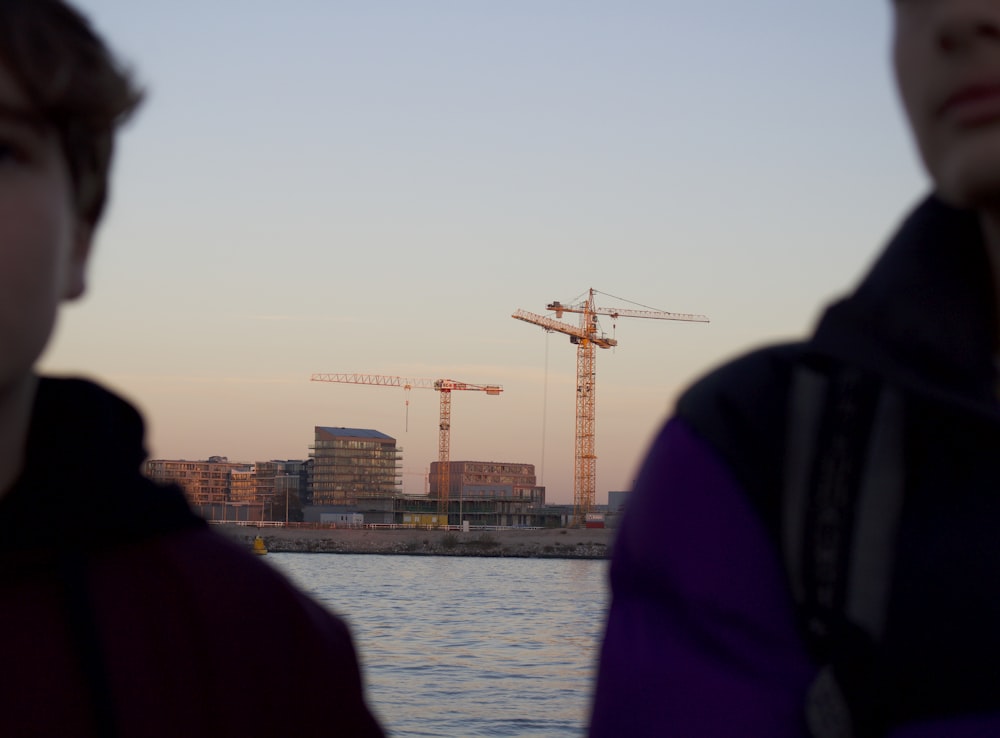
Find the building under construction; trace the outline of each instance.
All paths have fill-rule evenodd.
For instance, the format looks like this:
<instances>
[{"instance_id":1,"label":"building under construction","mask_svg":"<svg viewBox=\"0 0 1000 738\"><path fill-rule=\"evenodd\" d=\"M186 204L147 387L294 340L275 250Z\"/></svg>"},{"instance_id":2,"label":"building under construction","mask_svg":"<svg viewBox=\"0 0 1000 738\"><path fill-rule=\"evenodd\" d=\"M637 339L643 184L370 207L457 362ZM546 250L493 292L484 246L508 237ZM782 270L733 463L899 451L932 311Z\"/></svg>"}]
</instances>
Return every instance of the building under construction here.
<instances>
[{"instance_id":1,"label":"building under construction","mask_svg":"<svg viewBox=\"0 0 1000 738\"><path fill-rule=\"evenodd\" d=\"M315 505L351 505L366 499L392 497L400 493L402 486L402 473L401 469L402 449L397 448L395 439L376 430L317 426L310 456L314 460L311 484L311 499Z\"/></svg>"},{"instance_id":2,"label":"building under construction","mask_svg":"<svg viewBox=\"0 0 1000 738\"><path fill-rule=\"evenodd\" d=\"M544 487L537 487L534 464L501 462L461 461L450 461L449 472L446 477L449 481L448 499L512 499L539 505L544 505ZM439 498L439 481L442 477L439 473L439 462L432 462L430 466L429 483L430 497Z\"/></svg>"},{"instance_id":3,"label":"building under construction","mask_svg":"<svg viewBox=\"0 0 1000 738\"><path fill-rule=\"evenodd\" d=\"M145 473L147 477L162 484L175 484L183 489L188 501L198 514L211 519L210 510L215 506L223 506L232 501L231 494L233 472L250 472L252 464L237 462L232 462L224 456L212 456L203 461L192 461L185 459L151 459L146 462Z\"/></svg>"},{"instance_id":4,"label":"building under construction","mask_svg":"<svg viewBox=\"0 0 1000 738\"><path fill-rule=\"evenodd\" d=\"M211 521L249 522L278 519L301 520L301 506L309 500L304 498L312 462L299 460L276 460L252 462L230 462L226 457L214 456L202 461L157 459L147 461L144 470L146 476L160 484L176 484L182 488L189 503L197 514Z\"/></svg>"},{"instance_id":5,"label":"building under construction","mask_svg":"<svg viewBox=\"0 0 1000 738\"><path fill-rule=\"evenodd\" d=\"M450 480L449 493L442 498L438 493L441 477L437 462L431 462L429 477L430 494L424 497L409 496L397 501L397 519L403 525L461 525L464 521L474 526L530 526L541 525L536 515L545 503L545 488L537 486L534 465L521 463L469 461L450 461L446 478Z\"/></svg>"}]
</instances>

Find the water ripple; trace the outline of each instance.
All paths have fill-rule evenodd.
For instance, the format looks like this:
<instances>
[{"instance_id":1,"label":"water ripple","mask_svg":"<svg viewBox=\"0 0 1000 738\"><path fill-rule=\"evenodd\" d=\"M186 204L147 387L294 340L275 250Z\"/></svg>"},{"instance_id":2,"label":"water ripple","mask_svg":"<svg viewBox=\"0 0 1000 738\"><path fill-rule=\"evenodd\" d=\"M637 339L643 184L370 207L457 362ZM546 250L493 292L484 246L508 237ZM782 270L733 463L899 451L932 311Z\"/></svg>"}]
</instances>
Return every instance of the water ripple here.
<instances>
[{"instance_id":1,"label":"water ripple","mask_svg":"<svg viewBox=\"0 0 1000 738\"><path fill-rule=\"evenodd\" d=\"M599 642L607 604L606 561L421 557L332 554L270 554L267 559L350 623L360 653L371 704L393 738L443 737L546 738L583 735Z\"/></svg>"}]
</instances>

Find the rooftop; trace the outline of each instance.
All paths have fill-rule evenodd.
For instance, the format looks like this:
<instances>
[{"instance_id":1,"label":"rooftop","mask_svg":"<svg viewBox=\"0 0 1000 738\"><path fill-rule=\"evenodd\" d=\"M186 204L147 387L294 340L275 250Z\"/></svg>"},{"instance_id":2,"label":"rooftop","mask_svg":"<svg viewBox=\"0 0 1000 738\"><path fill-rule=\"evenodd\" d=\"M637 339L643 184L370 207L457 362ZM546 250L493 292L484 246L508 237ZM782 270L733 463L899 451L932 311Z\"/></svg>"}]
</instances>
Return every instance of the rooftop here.
<instances>
[{"instance_id":1,"label":"rooftop","mask_svg":"<svg viewBox=\"0 0 1000 738\"><path fill-rule=\"evenodd\" d=\"M314 428L318 432L322 432L334 437L363 438L383 439L395 441L393 437L372 429L345 428L341 427L326 427L318 426Z\"/></svg>"}]
</instances>

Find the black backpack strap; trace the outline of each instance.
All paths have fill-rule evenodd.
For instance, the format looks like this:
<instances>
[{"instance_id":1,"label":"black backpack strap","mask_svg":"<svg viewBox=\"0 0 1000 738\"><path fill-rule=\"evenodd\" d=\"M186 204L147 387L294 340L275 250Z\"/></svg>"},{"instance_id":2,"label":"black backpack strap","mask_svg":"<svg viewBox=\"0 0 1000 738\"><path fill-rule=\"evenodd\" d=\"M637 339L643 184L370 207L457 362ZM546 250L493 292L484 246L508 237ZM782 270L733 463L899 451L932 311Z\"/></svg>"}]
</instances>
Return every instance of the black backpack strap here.
<instances>
[{"instance_id":1,"label":"black backpack strap","mask_svg":"<svg viewBox=\"0 0 1000 738\"><path fill-rule=\"evenodd\" d=\"M883 735L887 727L878 691L881 683L877 649L884 633L898 524L903 498L903 403L898 389L854 368L799 363L793 372L788 407L782 524L782 545L786 566L809 648L822 667L809 693L806 714L814 738L866 738Z\"/></svg>"},{"instance_id":2,"label":"black backpack strap","mask_svg":"<svg viewBox=\"0 0 1000 738\"><path fill-rule=\"evenodd\" d=\"M59 573L62 580L69 630L79 663L82 678L91 703L94 734L99 738L116 738L120 734L105 651L102 643L89 580L89 561L84 553L66 550L59 553L60 569Z\"/></svg>"}]
</instances>

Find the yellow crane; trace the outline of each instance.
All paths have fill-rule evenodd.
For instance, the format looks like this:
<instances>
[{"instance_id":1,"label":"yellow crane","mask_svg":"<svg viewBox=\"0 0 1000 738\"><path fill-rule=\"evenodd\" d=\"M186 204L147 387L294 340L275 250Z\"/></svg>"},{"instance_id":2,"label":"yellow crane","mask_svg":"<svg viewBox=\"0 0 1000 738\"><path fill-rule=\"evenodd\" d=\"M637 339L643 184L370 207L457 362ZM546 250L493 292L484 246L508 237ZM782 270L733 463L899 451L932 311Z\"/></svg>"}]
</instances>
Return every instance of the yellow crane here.
<instances>
[{"instance_id":1,"label":"yellow crane","mask_svg":"<svg viewBox=\"0 0 1000 738\"><path fill-rule=\"evenodd\" d=\"M642 310L595 307L595 289L589 288L586 299L578 303L565 305L557 301L547 304L547 309L555 312L556 318L562 318L564 313L575 313L580 315L579 325L574 325L542 315L518 309L511 317L569 336L570 342L577 345L577 362L574 485L574 525L582 525L594 505L596 481L595 425L596 391L596 348L610 348L617 345L617 341L600 332L597 316L608 316L612 318L628 317L708 323L708 319L705 315L675 313L648 309Z\"/></svg>"},{"instance_id":2,"label":"yellow crane","mask_svg":"<svg viewBox=\"0 0 1000 738\"><path fill-rule=\"evenodd\" d=\"M478 385L447 379L404 378L397 376L355 373L321 373L311 375L311 381L343 383L398 387L403 388L408 394L411 389L432 389L440 393L439 444L439 466L437 478L438 486L438 511L447 515L450 486L450 437L451 393L455 391L481 391L489 395L500 395L503 390L499 384Z\"/></svg>"}]
</instances>

